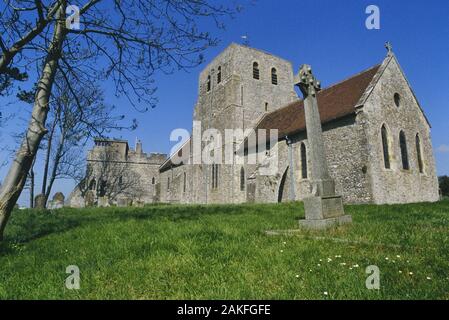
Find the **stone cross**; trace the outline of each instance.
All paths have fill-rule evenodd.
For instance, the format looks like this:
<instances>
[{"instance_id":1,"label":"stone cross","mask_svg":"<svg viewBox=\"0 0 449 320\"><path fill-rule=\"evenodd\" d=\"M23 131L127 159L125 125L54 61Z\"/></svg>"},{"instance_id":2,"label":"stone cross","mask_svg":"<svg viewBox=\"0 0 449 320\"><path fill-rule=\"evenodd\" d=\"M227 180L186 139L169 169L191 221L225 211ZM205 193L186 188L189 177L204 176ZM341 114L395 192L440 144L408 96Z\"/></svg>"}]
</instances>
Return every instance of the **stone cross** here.
<instances>
[{"instance_id":1,"label":"stone cross","mask_svg":"<svg viewBox=\"0 0 449 320\"><path fill-rule=\"evenodd\" d=\"M296 78L295 84L299 87L304 97L304 107L307 137L309 144L309 156L312 164L311 173L311 184L312 188L310 197L304 199L304 204L306 220L300 220L300 226L311 229L323 229L331 226L352 222L351 216L345 215L341 196L336 195L334 180L330 177L327 162L320 115L318 105L317 95L321 88L320 82L313 76L311 66L303 64Z\"/></svg>"},{"instance_id":2,"label":"stone cross","mask_svg":"<svg viewBox=\"0 0 449 320\"><path fill-rule=\"evenodd\" d=\"M388 40L385 44L385 49L386 47L389 56L392 55L393 51L392 45Z\"/></svg>"},{"instance_id":3,"label":"stone cross","mask_svg":"<svg viewBox=\"0 0 449 320\"><path fill-rule=\"evenodd\" d=\"M324 142L322 135L322 128L317 99L317 94L321 89L321 83L313 76L311 66L307 65L303 65L300 70L297 79L296 84L300 89L304 96L304 104L307 138L309 142L309 156L311 160L312 168L311 166L312 193L317 196L326 196L335 195L335 189L333 181L330 178L326 159Z\"/></svg>"}]
</instances>

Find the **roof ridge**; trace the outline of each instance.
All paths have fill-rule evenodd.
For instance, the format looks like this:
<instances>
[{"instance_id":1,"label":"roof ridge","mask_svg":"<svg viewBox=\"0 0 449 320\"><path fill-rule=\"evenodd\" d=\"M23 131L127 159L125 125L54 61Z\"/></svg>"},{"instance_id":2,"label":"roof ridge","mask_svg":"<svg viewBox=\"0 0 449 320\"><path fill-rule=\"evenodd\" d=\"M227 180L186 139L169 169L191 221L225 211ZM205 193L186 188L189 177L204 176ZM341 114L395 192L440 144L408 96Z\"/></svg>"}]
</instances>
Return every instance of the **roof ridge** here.
<instances>
[{"instance_id":1,"label":"roof ridge","mask_svg":"<svg viewBox=\"0 0 449 320\"><path fill-rule=\"evenodd\" d=\"M323 92L328 90L336 86L344 83L350 80L368 72L376 68L378 68L383 64L381 63L373 66L360 72L345 79L335 83L321 90L320 92ZM267 115L276 113L281 111L282 110L287 108L293 104L302 102L305 100L299 97L298 98L298 99L287 104L282 107L271 112L267 113L260 119L259 124Z\"/></svg>"},{"instance_id":2,"label":"roof ridge","mask_svg":"<svg viewBox=\"0 0 449 320\"><path fill-rule=\"evenodd\" d=\"M350 80L368 72L376 68L379 68L382 64L382 62L360 72L345 79L337 82L321 90L321 92L325 91L334 87Z\"/></svg>"}]
</instances>

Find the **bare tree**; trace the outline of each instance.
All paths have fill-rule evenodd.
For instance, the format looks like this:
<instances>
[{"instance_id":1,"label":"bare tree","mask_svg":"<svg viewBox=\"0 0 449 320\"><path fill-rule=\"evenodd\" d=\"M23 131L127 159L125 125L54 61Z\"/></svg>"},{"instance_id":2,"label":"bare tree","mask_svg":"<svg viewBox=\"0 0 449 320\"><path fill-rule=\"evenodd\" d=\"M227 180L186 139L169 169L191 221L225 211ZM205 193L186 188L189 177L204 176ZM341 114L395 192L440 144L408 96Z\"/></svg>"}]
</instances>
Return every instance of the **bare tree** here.
<instances>
[{"instance_id":1,"label":"bare tree","mask_svg":"<svg viewBox=\"0 0 449 320\"><path fill-rule=\"evenodd\" d=\"M99 86L89 87L85 87L75 83L72 87L80 104L83 105L83 114L79 112L77 103L66 83L63 79L58 79L61 81L55 81L56 86L52 98L50 120L51 126L47 136L42 185L41 191L45 196L45 204L48 201L55 181L60 178L75 179L84 173L85 168L82 160L78 155L83 153L86 144L90 138L101 136L108 133L112 130L135 129L137 125L135 118L129 126L119 125L125 117L124 115L114 115L115 108L106 104L104 100L103 92Z\"/></svg>"},{"instance_id":2,"label":"bare tree","mask_svg":"<svg viewBox=\"0 0 449 320\"><path fill-rule=\"evenodd\" d=\"M105 197L109 202L113 203L119 198L138 199L142 197L144 192L139 174L133 170L130 164L122 159L118 153L109 147L105 147L103 151L98 154L96 158L90 161L82 187L83 188L82 195L85 196L87 191L94 191L98 197Z\"/></svg>"},{"instance_id":3,"label":"bare tree","mask_svg":"<svg viewBox=\"0 0 449 320\"><path fill-rule=\"evenodd\" d=\"M37 65L40 70L35 92L33 109L25 136L10 166L8 174L0 191L0 241L12 210L23 189L29 171L41 141L48 132L46 125L52 89L57 72L61 73L72 92L71 78L87 87L101 79L112 80L115 85L117 95L125 96L136 110L145 111L148 107L140 107L141 103L154 107L154 73L160 71L168 73L198 65L203 59L201 52L217 42L206 32L200 32L198 20L204 18L213 20L220 27L219 18L232 12L215 1L201 0L97 0L71 1L71 5L78 5L83 28L75 31L66 20L66 12L76 7L68 6L67 0L5 0L0 10L0 73L7 85L12 80L21 80L33 65ZM83 113L82 105L75 99L80 113Z\"/></svg>"},{"instance_id":4,"label":"bare tree","mask_svg":"<svg viewBox=\"0 0 449 320\"><path fill-rule=\"evenodd\" d=\"M29 172L26 183L25 184L24 189L27 189L29 192L29 206L30 208L34 208L35 188L35 173L34 168L35 162L37 158L35 156L35 158Z\"/></svg>"}]
</instances>

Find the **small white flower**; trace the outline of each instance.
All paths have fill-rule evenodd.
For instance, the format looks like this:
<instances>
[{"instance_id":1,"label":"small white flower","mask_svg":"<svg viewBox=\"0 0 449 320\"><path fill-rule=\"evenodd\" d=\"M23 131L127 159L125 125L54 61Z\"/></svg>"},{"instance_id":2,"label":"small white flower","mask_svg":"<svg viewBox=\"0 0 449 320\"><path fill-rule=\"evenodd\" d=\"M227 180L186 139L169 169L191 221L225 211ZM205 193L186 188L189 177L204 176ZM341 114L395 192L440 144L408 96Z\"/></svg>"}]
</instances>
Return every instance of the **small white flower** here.
<instances>
[{"instance_id":1,"label":"small white flower","mask_svg":"<svg viewBox=\"0 0 449 320\"><path fill-rule=\"evenodd\" d=\"M399 270L399 273L402 274L402 272L403 271Z\"/></svg>"},{"instance_id":2,"label":"small white flower","mask_svg":"<svg viewBox=\"0 0 449 320\"><path fill-rule=\"evenodd\" d=\"M286 242L283 242L284 245L286 245Z\"/></svg>"},{"instance_id":3,"label":"small white flower","mask_svg":"<svg viewBox=\"0 0 449 320\"><path fill-rule=\"evenodd\" d=\"M320 265L322 264L317 264L318 267L322 266Z\"/></svg>"},{"instance_id":4,"label":"small white flower","mask_svg":"<svg viewBox=\"0 0 449 320\"><path fill-rule=\"evenodd\" d=\"M385 260L389 260L388 256L387 258L386 256Z\"/></svg>"},{"instance_id":5,"label":"small white flower","mask_svg":"<svg viewBox=\"0 0 449 320\"><path fill-rule=\"evenodd\" d=\"M332 260L333 259L329 258L328 257L327 262L332 262Z\"/></svg>"},{"instance_id":6,"label":"small white flower","mask_svg":"<svg viewBox=\"0 0 449 320\"><path fill-rule=\"evenodd\" d=\"M282 253L285 251L281 250L279 251Z\"/></svg>"},{"instance_id":7,"label":"small white flower","mask_svg":"<svg viewBox=\"0 0 449 320\"><path fill-rule=\"evenodd\" d=\"M397 258L400 258L400 255L396 255Z\"/></svg>"},{"instance_id":8,"label":"small white flower","mask_svg":"<svg viewBox=\"0 0 449 320\"><path fill-rule=\"evenodd\" d=\"M340 263L341 266L346 266L346 263Z\"/></svg>"},{"instance_id":9,"label":"small white flower","mask_svg":"<svg viewBox=\"0 0 449 320\"><path fill-rule=\"evenodd\" d=\"M431 277L427 277L427 280L431 280Z\"/></svg>"},{"instance_id":10,"label":"small white flower","mask_svg":"<svg viewBox=\"0 0 449 320\"><path fill-rule=\"evenodd\" d=\"M359 268L359 266L360 265L356 264L352 266L355 268Z\"/></svg>"},{"instance_id":11,"label":"small white flower","mask_svg":"<svg viewBox=\"0 0 449 320\"><path fill-rule=\"evenodd\" d=\"M328 294L328 292L326 290L323 294L327 296Z\"/></svg>"},{"instance_id":12,"label":"small white flower","mask_svg":"<svg viewBox=\"0 0 449 320\"><path fill-rule=\"evenodd\" d=\"M349 270L352 270L354 268L350 267L349 266Z\"/></svg>"},{"instance_id":13,"label":"small white flower","mask_svg":"<svg viewBox=\"0 0 449 320\"><path fill-rule=\"evenodd\" d=\"M409 275L413 275L413 272L409 272Z\"/></svg>"},{"instance_id":14,"label":"small white flower","mask_svg":"<svg viewBox=\"0 0 449 320\"><path fill-rule=\"evenodd\" d=\"M320 262L322 262L322 259L319 259Z\"/></svg>"},{"instance_id":15,"label":"small white flower","mask_svg":"<svg viewBox=\"0 0 449 320\"><path fill-rule=\"evenodd\" d=\"M299 275L296 275L296 278L299 278Z\"/></svg>"}]
</instances>

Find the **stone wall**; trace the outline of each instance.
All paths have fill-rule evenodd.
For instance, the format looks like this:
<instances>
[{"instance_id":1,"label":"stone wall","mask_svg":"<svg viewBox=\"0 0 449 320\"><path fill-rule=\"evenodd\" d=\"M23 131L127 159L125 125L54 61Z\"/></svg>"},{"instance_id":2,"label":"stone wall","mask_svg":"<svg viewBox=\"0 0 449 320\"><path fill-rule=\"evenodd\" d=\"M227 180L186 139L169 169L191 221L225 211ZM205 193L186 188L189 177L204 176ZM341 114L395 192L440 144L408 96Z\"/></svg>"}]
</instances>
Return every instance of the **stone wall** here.
<instances>
[{"instance_id":1,"label":"stone wall","mask_svg":"<svg viewBox=\"0 0 449 320\"><path fill-rule=\"evenodd\" d=\"M323 136L325 143L327 161L331 177L335 180L337 193L342 196L346 203L368 203L372 201L372 196L370 186L370 178L367 172L367 154L365 150L365 142L364 133L358 119L354 114L347 117L323 126ZM279 163L278 175L265 177L257 176L257 202L277 202L281 192L282 196L281 201L291 201L290 192L291 185L290 162L288 155L288 144L282 140L278 143ZM305 143L307 153L309 146L305 131L289 138L292 140L293 170L294 183L293 184L295 200L301 200L310 195L310 176L312 163L307 155L307 179L302 179L301 154L301 143Z\"/></svg>"},{"instance_id":2,"label":"stone wall","mask_svg":"<svg viewBox=\"0 0 449 320\"><path fill-rule=\"evenodd\" d=\"M126 141L104 140L96 140L94 148L88 152L87 161L87 166L88 178L87 185L82 187L78 186L74 190L69 197L68 202L71 207L83 207L87 205L125 205L131 203L134 205L140 205L152 203L160 201L157 189L160 179L159 168L166 159L166 155L157 153L153 153L147 154L142 151L142 145L139 141L136 150L130 149ZM121 180L130 187L124 187L122 191L119 187L113 186L121 193L110 198L104 197L100 194L100 180L105 180L109 184L114 185L119 184ZM83 195L92 183L95 180L95 188L90 193L91 200L87 201Z\"/></svg>"},{"instance_id":3,"label":"stone wall","mask_svg":"<svg viewBox=\"0 0 449 320\"><path fill-rule=\"evenodd\" d=\"M225 145L225 129L252 129L256 123L263 115L292 101L297 98L293 88L293 70L290 62L259 50L235 44L232 44L212 61L201 73L199 77L199 96L194 112L194 121L201 121L202 133L209 128L217 129L222 137L221 143ZM246 182L243 191L240 186L241 168L245 168L245 181L252 168L236 164L218 164L218 187L212 188L212 164L197 164L193 165L184 165L161 173L161 201L173 202L216 203L240 203L246 201ZM185 196L178 192L180 182L178 177L183 177L183 172L188 172L192 190ZM253 78L253 62L258 62L260 75L259 80ZM224 152L226 148L234 148L243 141L238 139L223 148L222 163L225 158ZM278 85L273 85L271 77L271 68L276 68ZM170 176L171 182L170 188L164 187ZM221 67L221 80L218 84L218 71ZM210 90L208 90L208 81L210 81ZM203 148L207 143L201 143Z\"/></svg>"},{"instance_id":4,"label":"stone wall","mask_svg":"<svg viewBox=\"0 0 449 320\"><path fill-rule=\"evenodd\" d=\"M367 123L366 130L368 141L369 161L369 171L372 178L373 202L378 204L387 203L403 203L429 201L438 201L438 185L430 133L430 127L416 99L395 58L393 58L386 67L385 71L366 102L363 111L366 115ZM390 154L391 169L385 169L384 162L381 133L381 128L384 123L387 129ZM401 154L399 144L399 133L402 129L406 137L410 170L402 170ZM417 150L415 146L415 138L418 133L420 138L424 165L424 172L420 174L417 158ZM394 96L396 92L400 95L400 102L399 107L395 105Z\"/></svg>"}]
</instances>

